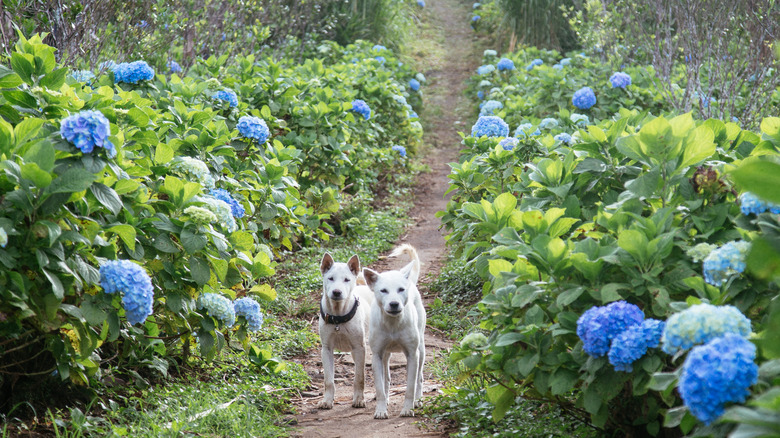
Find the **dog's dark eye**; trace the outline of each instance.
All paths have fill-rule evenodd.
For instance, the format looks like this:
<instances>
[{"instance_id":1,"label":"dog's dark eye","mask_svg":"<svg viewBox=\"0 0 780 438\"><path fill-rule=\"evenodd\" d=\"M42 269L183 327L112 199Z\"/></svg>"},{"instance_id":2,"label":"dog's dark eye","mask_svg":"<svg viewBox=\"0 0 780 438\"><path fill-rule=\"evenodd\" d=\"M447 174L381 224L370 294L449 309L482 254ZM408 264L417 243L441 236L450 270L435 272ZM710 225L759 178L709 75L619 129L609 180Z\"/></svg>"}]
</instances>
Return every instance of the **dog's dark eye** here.
<instances>
[{"instance_id":1,"label":"dog's dark eye","mask_svg":"<svg viewBox=\"0 0 780 438\"><path fill-rule=\"evenodd\" d=\"M344 281L345 283L349 283L350 281L350 279L349 278L345 278Z\"/></svg>"},{"instance_id":2,"label":"dog's dark eye","mask_svg":"<svg viewBox=\"0 0 780 438\"><path fill-rule=\"evenodd\" d=\"M330 281L334 281L334 277L329 277L328 280Z\"/></svg>"},{"instance_id":3,"label":"dog's dark eye","mask_svg":"<svg viewBox=\"0 0 780 438\"><path fill-rule=\"evenodd\" d=\"M381 289L380 292L386 294L388 293L388 290L386 289Z\"/></svg>"},{"instance_id":4,"label":"dog's dark eye","mask_svg":"<svg viewBox=\"0 0 780 438\"><path fill-rule=\"evenodd\" d=\"M399 288L399 292L403 292L406 290L403 288Z\"/></svg>"}]
</instances>

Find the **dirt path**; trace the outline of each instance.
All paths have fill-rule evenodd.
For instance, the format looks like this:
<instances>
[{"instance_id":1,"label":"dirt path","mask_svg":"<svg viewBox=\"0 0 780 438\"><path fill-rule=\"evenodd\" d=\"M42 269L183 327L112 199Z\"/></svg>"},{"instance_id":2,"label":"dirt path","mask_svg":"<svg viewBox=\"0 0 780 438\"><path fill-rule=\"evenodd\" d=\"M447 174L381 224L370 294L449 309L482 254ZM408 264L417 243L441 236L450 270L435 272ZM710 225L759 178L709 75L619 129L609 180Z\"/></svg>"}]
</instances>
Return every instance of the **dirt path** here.
<instances>
[{"instance_id":1,"label":"dirt path","mask_svg":"<svg viewBox=\"0 0 780 438\"><path fill-rule=\"evenodd\" d=\"M428 285L438 274L446 258L445 240L439 228L440 222L435 213L446 208L444 194L448 187L449 162L456 162L460 138L456 132L466 130L464 121L468 113L468 103L463 95L464 82L476 67L480 54L476 53L473 32L469 25L471 4L462 0L428 0L426 9L421 11L421 40L416 41L413 53L428 82L424 90L424 108L421 115L426 130L425 142L428 146L424 161L432 170L420 176L414 191L415 205L410 213L415 222L397 243L410 243L418 249L422 264L420 290L425 301L428 291ZM297 428L292 435L296 437L360 438L369 437L435 437L446 436L420 417L399 417L404 395L406 377L404 356L395 352L391 357L391 396L388 404L389 420L373 420L373 413L376 405L371 360L367 360L366 398L368 406L364 409L351 408L354 363L349 353L336 357L336 395L333 410L318 410L315 405L320 401L323 378L319 351L313 351L303 361L317 390L303 395L298 407ZM452 343L429 330L426 333L426 364L445 354ZM370 267L379 270L396 269L409 261L404 258L381 260ZM426 371L424 390L425 395L435 394L441 386Z\"/></svg>"}]
</instances>

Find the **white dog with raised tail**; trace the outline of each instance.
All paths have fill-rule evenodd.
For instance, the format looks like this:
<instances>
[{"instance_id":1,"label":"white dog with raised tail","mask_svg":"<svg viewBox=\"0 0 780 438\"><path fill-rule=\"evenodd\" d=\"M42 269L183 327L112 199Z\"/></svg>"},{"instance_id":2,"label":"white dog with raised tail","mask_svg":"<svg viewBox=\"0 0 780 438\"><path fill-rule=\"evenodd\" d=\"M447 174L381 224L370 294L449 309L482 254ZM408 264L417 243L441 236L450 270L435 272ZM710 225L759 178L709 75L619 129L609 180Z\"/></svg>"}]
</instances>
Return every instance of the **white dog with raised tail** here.
<instances>
[{"instance_id":1,"label":"white dog with raised tail","mask_svg":"<svg viewBox=\"0 0 780 438\"><path fill-rule=\"evenodd\" d=\"M360 408L365 407L364 395L366 343L369 326L369 315L374 299L373 292L366 286L355 284L360 272L360 262L357 255L352 256L347 263L336 263L330 254L326 252L320 265L323 281L323 293L320 305L319 332L322 345L322 360L324 371L324 397L317 407L321 409L332 409L335 394L334 377L334 349L351 352L355 365L355 377L353 385L353 407Z\"/></svg>"},{"instance_id":2,"label":"white dog with raised tail","mask_svg":"<svg viewBox=\"0 0 780 438\"><path fill-rule=\"evenodd\" d=\"M412 261L401 269L379 273L367 268L363 268L363 274L369 288L373 291L375 302L371 309L369 336L369 342L373 355L372 367L374 375L377 403L374 419L388 419L387 404L390 383L389 362L391 352L403 352L407 360L407 386L401 416L414 416L413 409L421 405L425 351L424 335L426 322L426 314L417 285L420 272L420 262L416 250L411 245L405 244L393 250L390 256L398 256L406 252Z\"/></svg>"}]
</instances>

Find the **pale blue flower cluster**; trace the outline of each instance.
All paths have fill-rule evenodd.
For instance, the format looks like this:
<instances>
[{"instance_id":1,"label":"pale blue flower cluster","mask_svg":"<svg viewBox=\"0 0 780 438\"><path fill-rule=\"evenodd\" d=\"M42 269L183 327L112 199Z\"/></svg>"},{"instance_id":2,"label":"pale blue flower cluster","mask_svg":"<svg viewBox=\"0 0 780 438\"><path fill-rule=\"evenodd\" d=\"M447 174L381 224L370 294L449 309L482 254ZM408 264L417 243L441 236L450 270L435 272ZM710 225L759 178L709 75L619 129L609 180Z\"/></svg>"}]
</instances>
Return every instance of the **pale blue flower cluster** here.
<instances>
[{"instance_id":1,"label":"pale blue flower cluster","mask_svg":"<svg viewBox=\"0 0 780 438\"><path fill-rule=\"evenodd\" d=\"M371 115L371 110L367 103L360 99L356 99L352 101L352 108L349 110L361 115L362 115L365 120L369 120Z\"/></svg>"},{"instance_id":2,"label":"pale blue flower cluster","mask_svg":"<svg viewBox=\"0 0 780 438\"><path fill-rule=\"evenodd\" d=\"M407 152L406 151L405 147L400 145L394 145L392 148L392 150L396 152L402 157L406 157Z\"/></svg>"},{"instance_id":3,"label":"pale blue flower cluster","mask_svg":"<svg viewBox=\"0 0 780 438\"><path fill-rule=\"evenodd\" d=\"M481 116L473 126L471 132L471 136L476 137L488 136L489 137L506 137L509 133L509 127L504 120L496 116Z\"/></svg>"},{"instance_id":4,"label":"pale blue flower cluster","mask_svg":"<svg viewBox=\"0 0 780 438\"><path fill-rule=\"evenodd\" d=\"M595 95L593 91L590 87L583 87L575 92L572 99L572 102L574 106L580 109L588 109L596 104L596 99Z\"/></svg>"},{"instance_id":5,"label":"pale blue flower cluster","mask_svg":"<svg viewBox=\"0 0 780 438\"><path fill-rule=\"evenodd\" d=\"M261 309L259 303L250 297L243 297L234 301L233 305L236 316L244 317L247 323L246 327L250 331L257 331L261 328L264 318L261 312Z\"/></svg>"},{"instance_id":6,"label":"pale blue flower cluster","mask_svg":"<svg viewBox=\"0 0 780 438\"><path fill-rule=\"evenodd\" d=\"M583 348L586 353L595 357L601 357L608 353L613 339L629 327L642 324L645 315L638 306L622 301L617 301L605 306L594 306L581 315L577 322L577 335L583 342Z\"/></svg>"},{"instance_id":7,"label":"pale blue flower cluster","mask_svg":"<svg viewBox=\"0 0 780 438\"><path fill-rule=\"evenodd\" d=\"M222 322L227 327L231 327L235 324L236 316L236 312L233 303L227 298L218 294L212 293L205 293L198 298L197 305L198 309L205 309L209 316L216 318Z\"/></svg>"},{"instance_id":8,"label":"pale blue flower cluster","mask_svg":"<svg viewBox=\"0 0 780 438\"><path fill-rule=\"evenodd\" d=\"M746 258L751 246L749 242L743 241L731 241L712 251L704 260L703 264L704 278L706 282L715 286L720 286L725 282L733 275L744 272L746 265Z\"/></svg>"},{"instance_id":9,"label":"pale blue flower cluster","mask_svg":"<svg viewBox=\"0 0 780 438\"><path fill-rule=\"evenodd\" d=\"M419 91L420 87L420 82L416 79L412 78L409 82L409 87L414 91Z\"/></svg>"},{"instance_id":10,"label":"pale blue flower cluster","mask_svg":"<svg viewBox=\"0 0 780 438\"><path fill-rule=\"evenodd\" d=\"M111 294L119 292L123 294L122 300L128 322L132 324L142 323L153 311L153 287L150 277L142 267L128 260L111 260L102 264L99 269L101 286L107 294Z\"/></svg>"},{"instance_id":11,"label":"pale blue flower cluster","mask_svg":"<svg viewBox=\"0 0 780 438\"><path fill-rule=\"evenodd\" d=\"M171 165L171 170L187 178L193 178L207 188L213 188L215 184L215 180L211 175L207 166L205 163L197 159L185 156L180 156L175 158Z\"/></svg>"},{"instance_id":12,"label":"pale blue flower cluster","mask_svg":"<svg viewBox=\"0 0 780 438\"><path fill-rule=\"evenodd\" d=\"M499 146L500 146L505 150L509 151L514 149L519 143L518 139L514 137L508 137L503 139L499 142Z\"/></svg>"},{"instance_id":13,"label":"pale blue flower cluster","mask_svg":"<svg viewBox=\"0 0 780 438\"><path fill-rule=\"evenodd\" d=\"M502 58L498 61L497 65L497 69L500 71L510 71L515 70L515 66L514 63L511 59L506 58Z\"/></svg>"},{"instance_id":14,"label":"pale blue flower cluster","mask_svg":"<svg viewBox=\"0 0 780 438\"><path fill-rule=\"evenodd\" d=\"M641 322L641 324L630 326L616 336L612 341L608 354L608 359L616 371L632 372L633 368L633 363L645 355L648 348L654 348L658 346L661 338L665 322L653 319L648 319Z\"/></svg>"},{"instance_id":15,"label":"pale blue flower cluster","mask_svg":"<svg viewBox=\"0 0 780 438\"><path fill-rule=\"evenodd\" d=\"M706 259L709 254L717 248L718 246L707 243L700 243L689 249L686 251L686 255L690 256L696 263L700 262Z\"/></svg>"},{"instance_id":16,"label":"pale blue flower cluster","mask_svg":"<svg viewBox=\"0 0 780 438\"><path fill-rule=\"evenodd\" d=\"M477 73L480 75L484 75L489 74L495 71L497 69L491 64L487 64L481 66L477 68Z\"/></svg>"},{"instance_id":17,"label":"pale blue flower cluster","mask_svg":"<svg viewBox=\"0 0 780 438\"><path fill-rule=\"evenodd\" d=\"M625 73L621 72L614 72L609 79L613 88L625 88L629 85L631 85L632 81L631 76Z\"/></svg>"},{"instance_id":18,"label":"pale blue flower cluster","mask_svg":"<svg viewBox=\"0 0 780 438\"><path fill-rule=\"evenodd\" d=\"M662 350L669 354L674 354L681 350L686 350L696 345L704 344L715 338L731 333L746 337L751 333L751 322L735 306L716 306L705 303L701 303L668 317L662 338Z\"/></svg>"},{"instance_id":19,"label":"pale blue flower cluster","mask_svg":"<svg viewBox=\"0 0 780 438\"><path fill-rule=\"evenodd\" d=\"M167 64L170 73L181 73L183 70L181 66L176 61L172 60L169 60Z\"/></svg>"},{"instance_id":20,"label":"pale blue flower cluster","mask_svg":"<svg viewBox=\"0 0 780 438\"><path fill-rule=\"evenodd\" d=\"M484 96L484 91L480 90L477 92L477 96L480 100L484 100L485 94Z\"/></svg>"},{"instance_id":21,"label":"pale blue flower cluster","mask_svg":"<svg viewBox=\"0 0 780 438\"><path fill-rule=\"evenodd\" d=\"M423 0L417 0L417 5L420 7L425 7L425 1Z\"/></svg>"},{"instance_id":22,"label":"pale blue flower cluster","mask_svg":"<svg viewBox=\"0 0 780 438\"><path fill-rule=\"evenodd\" d=\"M8 237L7 233L4 228L0 227L0 247L5 248L8 242Z\"/></svg>"},{"instance_id":23,"label":"pale blue flower cluster","mask_svg":"<svg viewBox=\"0 0 780 438\"><path fill-rule=\"evenodd\" d=\"M386 59L382 56L375 56L377 57L373 58L381 64L384 65L386 61Z\"/></svg>"},{"instance_id":24,"label":"pale blue flower cluster","mask_svg":"<svg viewBox=\"0 0 780 438\"><path fill-rule=\"evenodd\" d=\"M230 204L222 200L211 196L207 196L200 199L200 201L204 203L206 208L216 215L217 219L217 223L224 227L229 233L231 233L237 230L238 226L233 215Z\"/></svg>"},{"instance_id":25,"label":"pale blue flower cluster","mask_svg":"<svg viewBox=\"0 0 780 438\"><path fill-rule=\"evenodd\" d=\"M478 9L481 5L481 3L477 2L475 2L472 6L473 9Z\"/></svg>"},{"instance_id":26,"label":"pale blue flower cluster","mask_svg":"<svg viewBox=\"0 0 780 438\"><path fill-rule=\"evenodd\" d=\"M245 214L245 209L227 190L223 189L212 189L209 194L215 198L223 201L227 203L230 207L232 215L236 218L241 219Z\"/></svg>"},{"instance_id":27,"label":"pale blue flower cluster","mask_svg":"<svg viewBox=\"0 0 780 438\"><path fill-rule=\"evenodd\" d=\"M224 89L217 92L213 95L213 98L221 100L228 102L230 107L234 107L238 106L238 100L237 95L234 90L228 89Z\"/></svg>"},{"instance_id":28,"label":"pale blue flower cluster","mask_svg":"<svg viewBox=\"0 0 780 438\"><path fill-rule=\"evenodd\" d=\"M774 214L780 214L780 205L762 200L754 194L750 192L745 192L739 196L740 204L740 208L743 215L755 214L758 215L768 210Z\"/></svg>"},{"instance_id":29,"label":"pale blue flower cluster","mask_svg":"<svg viewBox=\"0 0 780 438\"><path fill-rule=\"evenodd\" d=\"M756 353L755 345L743 337L735 334L727 334L709 342L705 345L693 348L688 354L684 363L679 383L679 392L684 403L693 415L707 426L723 414L727 403L743 403L750 393L749 388L758 381L758 367L755 363Z\"/></svg>"},{"instance_id":30,"label":"pale blue flower cluster","mask_svg":"<svg viewBox=\"0 0 780 438\"><path fill-rule=\"evenodd\" d=\"M590 124L589 117L586 115L579 114L577 113L572 113L570 117L570 119L575 125L580 126L584 126Z\"/></svg>"},{"instance_id":31,"label":"pale blue flower cluster","mask_svg":"<svg viewBox=\"0 0 780 438\"><path fill-rule=\"evenodd\" d=\"M563 143L570 144L572 140L572 136L570 134L566 133L560 133L555 136L554 135L554 140L557 140L562 142Z\"/></svg>"},{"instance_id":32,"label":"pale blue flower cluster","mask_svg":"<svg viewBox=\"0 0 780 438\"><path fill-rule=\"evenodd\" d=\"M264 144L270 136L270 131L265 121L264 120L254 116L241 116L236 127L241 135L246 138L258 140L259 144Z\"/></svg>"},{"instance_id":33,"label":"pale blue flower cluster","mask_svg":"<svg viewBox=\"0 0 780 438\"><path fill-rule=\"evenodd\" d=\"M489 100L480 104L480 116L484 116L493 115L495 111L499 110L503 108L503 104L501 102L494 100Z\"/></svg>"},{"instance_id":34,"label":"pale blue flower cluster","mask_svg":"<svg viewBox=\"0 0 780 438\"><path fill-rule=\"evenodd\" d=\"M76 70L71 73L71 75L76 81L85 83L90 85L91 80L95 78L95 74L89 70Z\"/></svg>"},{"instance_id":35,"label":"pale blue flower cluster","mask_svg":"<svg viewBox=\"0 0 780 438\"><path fill-rule=\"evenodd\" d=\"M476 22L480 20L481 16L477 15L473 16L471 20L472 22Z\"/></svg>"},{"instance_id":36,"label":"pale blue flower cluster","mask_svg":"<svg viewBox=\"0 0 780 438\"><path fill-rule=\"evenodd\" d=\"M567 66L571 64L571 58L564 58L559 61L559 64L563 66Z\"/></svg>"},{"instance_id":37,"label":"pale blue flower cluster","mask_svg":"<svg viewBox=\"0 0 780 438\"><path fill-rule=\"evenodd\" d=\"M108 157L116 157L116 150L114 146L108 139L110 132L110 124L108 120L100 111L92 110L85 110L73 115L69 116L62 120L61 124L60 133L63 138L75 146L83 153L91 153L96 146L106 149Z\"/></svg>"},{"instance_id":38,"label":"pale blue flower cluster","mask_svg":"<svg viewBox=\"0 0 780 438\"><path fill-rule=\"evenodd\" d=\"M515 131L514 137L519 138L525 138L529 135L529 131L533 128L533 124L529 123L523 123L518 126ZM541 135L541 131L538 127L532 133L531 131L530 136L536 136Z\"/></svg>"},{"instance_id":39,"label":"pale blue flower cluster","mask_svg":"<svg viewBox=\"0 0 780 438\"><path fill-rule=\"evenodd\" d=\"M426 82L426 78L423 73L419 72L417 74L416 72L415 79L417 79L420 83L424 83Z\"/></svg>"},{"instance_id":40,"label":"pale blue flower cluster","mask_svg":"<svg viewBox=\"0 0 780 438\"><path fill-rule=\"evenodd\" d=\"M154 79L154 70L144 61L135 61L130 63L121 63L113 67L114 79L115 83L125 83L136 84L141 81Z\"/></svg>"},{"instance_id":41,"label":"pale blue flower cluster","mask_svg":"<svg viewBox=\"0 0 780 438\"><path fill-rule=\"evenodd\" d=\"M410 111L407 116L408 119L414 119L419 118L418 114L414 111Z\"/></svg>"},{"instance_id":42,"label":"pale blue flower cluster","mask_svg":"<svg viewBox=\"0 0 780 438\"><path fill-rule=\"evenodd\" d=\"M544 129L552 129L557 127L559 123L557 119L553 118L543 118L539 124L539 128Z\"/></svg>"},{"instance_id":43,"label":"pale blue flower cluster","mask_svg":"<svg viewBox=\"0 0 780 438\"><path fill-rule=\"evenodd\" d=\"M384 51L388 49L385 46L377 44L372 47L372 50L377 51Z\"/></svg>"},{"instance_id":44,"label":"pale blue flower cluster","mask_svg":"<svg viewBox=\"0 0 780 438\"><path fill-rule=\"evenodd\" d=\"M532 59L531 63L526 66L526 70L529 71L533 69L534 67L539 66L543 64L543 60L542 60L538 58L533 60Z\"/></svg>"},{"instance_id":45,"label":"pale blue flower cluster","mask_svg":"<svg viewBox=\"0 0 780 438\"><path fill-rule=\"evenodd\" d=\"M483 57L497 57L497 50L487 49L483 51Z\"/></svg>"}]
</instances>

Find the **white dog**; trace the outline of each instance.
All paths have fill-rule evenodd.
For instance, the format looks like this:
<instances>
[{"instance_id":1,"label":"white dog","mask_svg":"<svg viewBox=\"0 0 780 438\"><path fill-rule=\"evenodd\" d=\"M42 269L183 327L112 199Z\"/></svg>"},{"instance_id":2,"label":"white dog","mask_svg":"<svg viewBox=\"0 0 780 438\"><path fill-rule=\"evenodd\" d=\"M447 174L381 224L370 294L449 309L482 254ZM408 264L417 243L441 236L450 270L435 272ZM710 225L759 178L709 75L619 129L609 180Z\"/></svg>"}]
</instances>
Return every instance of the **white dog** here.
<instances>
[{"instance_id":1,"label":"white dog","mask_svg":"<svg viewBox=\"0 0 780 438\"><path fill-rule=\"evenodd\" d=\"M365 407L364 397L366 340L369 328L369 315L374 299L372 292L367 286L356 286L356 281L360 271L360 262L357 255L352 256L347 263L335 263L330 253L325 253L320 267L323 278L323 294L320 306L319 333L321 338L325 388L323 400L317 406L321 409L329 409L333 407L335 389L334 382L334 349L351 352L355 365L354 393L352 406L358 408Z\"/></svg>"},{"instance_id":2,"label":"white dog","mask_svg":"<svg viewBox=\"0 0 780 438\"><path fill-rule=\"evenodd\" d=\"M401 416L414 416L413 408L421 406L423 374L422 372L425 355L424 333L426 322L426 313L416 284L420 273L420 262L416 251L411 245L405 244L392 251L391 256L407 253L412 261L400 270L388 271L381 274L367 268L363 268L363 275L376 300L371 309L369 336L369 342L373 355L372 365L376 389L377 403L374 419L387 419L387 399L389 391L389 361L391 352L403 352L407 359L407 387Z\"/></svg>"}]
</instances>

